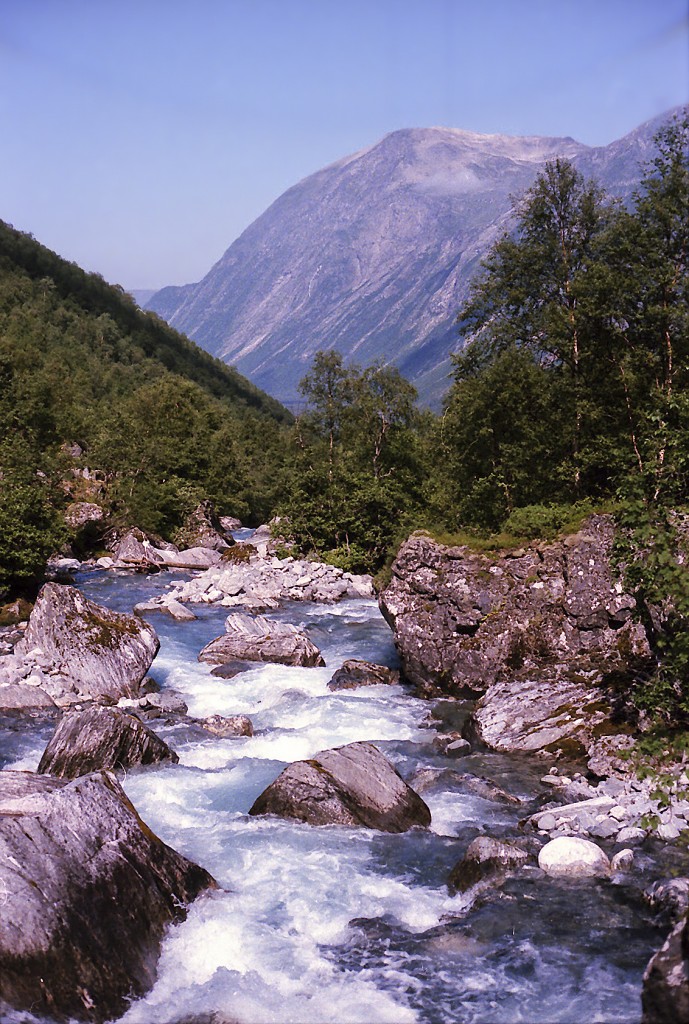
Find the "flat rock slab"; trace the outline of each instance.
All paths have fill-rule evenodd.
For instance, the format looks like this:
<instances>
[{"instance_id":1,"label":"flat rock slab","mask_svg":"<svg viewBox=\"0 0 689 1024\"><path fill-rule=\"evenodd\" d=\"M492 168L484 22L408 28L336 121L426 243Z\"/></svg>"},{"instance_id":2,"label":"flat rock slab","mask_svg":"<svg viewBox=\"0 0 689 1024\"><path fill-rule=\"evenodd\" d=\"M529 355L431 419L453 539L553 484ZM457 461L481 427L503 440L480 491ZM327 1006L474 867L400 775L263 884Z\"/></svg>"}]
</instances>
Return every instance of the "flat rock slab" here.
<instances>
[{"instance_id":1,"label":"flat rock slab","mask_svg":"<svg viewBox=\"0 0 689 1024\"><path fill-rule=\"evenodd\" d=\"M161 842L143 823L114 777L100 772L70 782L24 772L0 771L0 890L3 894L3 909L0 918L0 1002L37 1015L100 1022L122 1016L131 997L137 998L152 986L162 938L167 924L186 917L186 905L204 889L216 885L209 874Z\"/></svg>"},{"instance_id":2,"label":"flat rock slab","mask_svg":"<svg viewBox=\"0 0 689 1024\"><path fill-rule=\"evenodd\" d=\"M394 833L403 832L415 826L428 827L432 818L426 803L407 785L393 766L375 746L364 741L317 753L312 759L296 762L286 768L260 796L249 811L251 815L272 814L317 825L335 824L366 827Z\"/></svg>"},{"instance_id":3,"label":"flat rock slab","mask_svg":"<svg viewBox=\"0 0 689 1024\"><path fill-rule=\"evenodd\" d=\"M166 743L136 717L119 708L95 706L82 711L73 711L63 717L42 756L38 768L38 773L71 779L102 769L125 769L138 764L145 765L167 760L177 763L179 759Z\"/></svg>"},{"instance_id":4,"label":"flat rock slab","mask_svg":"<svg viewBox=\"0 0 689 1024\"><path fill-rule=\"evenodd\" d=\"M291 624L274 621L262 616L253 616L241 613L234 613L228 616L225 625L226 633L210 642L198 655L200 661L216 664L225 664L234 660L242 660L277 663L287 665L313 667L325 664L319 650L307 635Z\"/></svg>"},{"instance_id":5,"label":"flat rock slab","mask_svg":"<svg viewBox=\"0 0 689 1024\"><path fill-rule=\"evenodd\" d=\"M50 692L51 698L71 691L81 697L118 700L122 697L135 697L159 647L158 637L154 629L137 616L118 613L87 600L76 587L47 583L40 591L24 637L15 647L15 653L41 666L50 676L56 692Z\"/></svg>"}]
</instances>

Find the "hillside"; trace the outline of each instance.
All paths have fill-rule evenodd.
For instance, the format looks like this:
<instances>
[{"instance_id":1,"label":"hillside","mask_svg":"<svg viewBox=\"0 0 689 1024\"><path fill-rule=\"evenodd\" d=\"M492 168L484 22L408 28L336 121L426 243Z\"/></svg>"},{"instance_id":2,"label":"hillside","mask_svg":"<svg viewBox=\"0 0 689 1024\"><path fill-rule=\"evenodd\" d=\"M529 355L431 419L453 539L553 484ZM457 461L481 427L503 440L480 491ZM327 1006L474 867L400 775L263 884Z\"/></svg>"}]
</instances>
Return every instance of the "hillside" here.
<instances>
[{"instance_id":1,"label":"hillside","mask_svg":"<svg viewBox=\"0 0 689 1024\"><path fill-rule=\"evenodd\" d=\"M272 486L284 446L284 429L291 420L290 413L231 368L207 354L151 313L142 312L123 291L65 261L30 237L0 222L0 479L0 587L13 576L14 552L27 546L46 555L59 537L61 516L69 502L88 501L103 509L102 528L137 525L170 537L198 501L209 496L227 514L258 520L272 510Z\"/></svg>"},{"instance_id":2,"label":"hillside","mask_svg":"<svg viewBox=\"0 0 689 1024\"><path fill-rule=\"evenodd\" d=\"M199 284L162 289L148 304L165 319L285 402L296 399L298 383L318 348L331 347L367 365L379 359L395 363L419 390L422 400L437 405L448 386L449 355L458 345L455 317L483 256L509 224L513 198L526 191L549 158L568 156L585 175L593 174L611 194L628 199L640 179L640 165L648 156L661 117L607 147L590 148L569 139L507 137L440 128L400 130L373 146L323 169L288 190L234 242Z\"/></svg>"}]
</instances>

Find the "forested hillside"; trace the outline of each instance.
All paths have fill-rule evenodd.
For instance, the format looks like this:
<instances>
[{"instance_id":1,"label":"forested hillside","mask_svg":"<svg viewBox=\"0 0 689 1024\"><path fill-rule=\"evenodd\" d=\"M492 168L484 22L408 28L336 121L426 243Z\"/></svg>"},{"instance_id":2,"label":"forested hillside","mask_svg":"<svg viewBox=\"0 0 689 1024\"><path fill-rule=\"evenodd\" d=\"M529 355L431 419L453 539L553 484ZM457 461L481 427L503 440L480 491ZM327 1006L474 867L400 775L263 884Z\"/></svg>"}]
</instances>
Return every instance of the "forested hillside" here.
<instances>
[{"instance_id":1,"label":"forested hillside","mask_svg":"<svg viewBox=\"0 0 689 1024\"><path fill-rule=\"evenodd\" d=\"M266 516L275 502L274 487L289 413L222 362L215 360L150 313L143 313L123 291L65 261L29 237L0 222L0 533L0 587L29 583L64 536L62 510L72 500L85 499L102 504L112 525L137 525L168 537L201 498L212 497L219 509L251 520Z\"/></svg>"}]
</instances>

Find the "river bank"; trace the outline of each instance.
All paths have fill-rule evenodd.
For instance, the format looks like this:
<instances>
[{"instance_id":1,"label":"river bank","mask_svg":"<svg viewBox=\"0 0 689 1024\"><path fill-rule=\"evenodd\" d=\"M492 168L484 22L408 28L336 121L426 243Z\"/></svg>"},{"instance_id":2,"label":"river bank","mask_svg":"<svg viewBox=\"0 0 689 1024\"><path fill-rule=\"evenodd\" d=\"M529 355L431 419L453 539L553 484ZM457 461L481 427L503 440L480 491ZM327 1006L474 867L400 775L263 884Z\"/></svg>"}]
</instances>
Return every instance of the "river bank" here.
<instances>
[{"instance_id":1,"label":"river bank","mask_svg":"<svg viewBox=\"0 0 689 1024\"><path fill-rule=\"evenodd\" d=\"M290 603L271 613L276 620L300 625L324 653L326 668L257 665L227 680L197 661L198 652L221 631L228 609L217 603L194 604L195 619L184 623L156 613L154 620L162 645L151 672L164 693L178 694L189 708L186 716L161 713L152 725L179 756L179 764L128 770L121 782L141 816L162 839L212 873L221 888L193 903L186 922L167 933L154 989L128 1011L123 1020L167 1023L192 1019L338 1021L337 1007L347 1005L347 1020L498 1021L514 1019L635 1021L641 1018L639 996L644 968L669 931L668 913L650 905L642 893L661 877L684 873L684 851L647 834L635 850L634 869L595 879L556 881L538 869L535 856L519 874L471 895L449 892L448 876L476 837L488 835L511 843L525 840L525 820L543 811L557 787L544 781L552 764L532 756L475 750L459 760L443 753L465 709L457 702L420 700L399 684L336 692L327 689L332 673L352 655L395 667L398 663L390 631L372 600L351 598L334 604ZM372 741L421 792L432 813L431 827L396 836L339 826L312 827L273 818L251 819L246 812L285 765L325 749L363 740ZM112 571L81 574L76 579L88 598L122 611L170 592L171 578ZM37 718L31 723L3 720L4 767L34 770L53 726ZM213 714L249 716L254 735L224 739L209 735L193 721ZM597 841L611 856L620 845L602 838ZM537 829L529 833L540 847L550 836ZM557 779L569 778L560 761Z\"/></svg>"}]
</instances>

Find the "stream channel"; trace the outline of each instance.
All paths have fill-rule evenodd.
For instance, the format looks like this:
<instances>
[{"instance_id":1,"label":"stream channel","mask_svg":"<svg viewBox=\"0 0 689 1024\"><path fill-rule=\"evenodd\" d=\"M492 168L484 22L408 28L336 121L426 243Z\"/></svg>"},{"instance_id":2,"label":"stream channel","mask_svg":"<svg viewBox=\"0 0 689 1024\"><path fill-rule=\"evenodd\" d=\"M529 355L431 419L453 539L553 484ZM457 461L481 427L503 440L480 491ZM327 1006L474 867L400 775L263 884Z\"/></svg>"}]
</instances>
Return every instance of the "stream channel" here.
<instances>
[{"instance_id":1,"label":"stream channel","mask_svg":"<svg viewBox=\"0 0 689 1024\"><path fill-rule=\"evenodd\" d=\"M214 676L196 657L206 642L222 633L227 608L194 604L197 621L177 623L163 614L149 617L161 637L161 650L150 672L160 685L181 692L192 716L248 714L254 723L254 737L219 739L191 724L150 723L179 754L180 764L129 771L122 784L145 822L166 842L213 873L222 889L197 899L183 924L173 927L165 940L155 988L127 1011L120 1024L170 1024L189 1020L326 1024L428 1022L639 1022L642 970L669 930L667 922L657 922L640 895L644 885L673 869L661 847L637 850L631 875L600 881L553 881L533 866L474 901L449 895L445 880L477 834L508 839L523 835L517 824L551 795L539 780L550 765L538 759L478 752L453 762L433 749L432 704L412 696L402 687L378 686L332 693L326 683L348 656L396 666L392 635L373 600L348 600L334 605L293 603L270 615L303 626L324 653L326 669L261 665L228 681ZM375 742L406 779L422 768L450 769L487 778L524 801L517 806L482 799L449 773L421 793L432 811L432 827L399 835L336 826L320 827L246 814L255 799L288 763L358 739ZM163 590L178 573L145 577L118 571L80 573L76 583L93 600L124 612ZM34 770L54 725L27 722L0 729L1 767Z\"/></svg>"}]
</instances>

